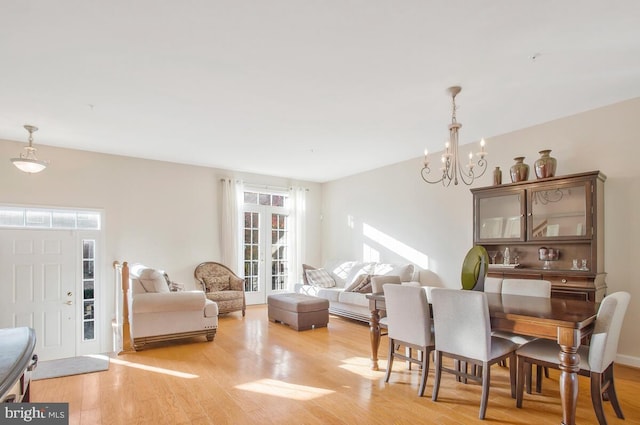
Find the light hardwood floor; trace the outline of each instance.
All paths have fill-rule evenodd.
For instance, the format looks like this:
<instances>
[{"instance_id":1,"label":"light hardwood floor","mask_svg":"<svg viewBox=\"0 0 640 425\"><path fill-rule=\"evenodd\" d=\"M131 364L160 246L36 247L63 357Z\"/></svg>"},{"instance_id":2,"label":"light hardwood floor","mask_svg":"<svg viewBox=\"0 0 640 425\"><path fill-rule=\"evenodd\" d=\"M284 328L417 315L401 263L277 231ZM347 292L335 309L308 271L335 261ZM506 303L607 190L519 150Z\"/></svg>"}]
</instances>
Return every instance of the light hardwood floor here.
<instances>
[{"instance_id":1,"label":"light hardwood floor","mask_svg":"<svg viewBox=\"0 0 640 425\"><path fill-rule=\"evenodd\" d=\"M550 379L545 379L542 395L525 395L524 408L517 409L509 394L507 369L495 365L492 369L492 383L485 422L477 419L481 389L479 385L456 383L452 375L444 374L438 402L432 402L433 365L430 372L424 398L417 397L418 371L406 369L403 363L396 360L389 384L384 383L388 339L383 337L380 350L381 371L375 372L369 369L369 333L366 325L332 316L328 328L297 332L283 325L267 322L266 306L249 307L245 319L236 313L221 318L218 332L213 343L200 338L177 344L167 344L140 352L123 354L113 357L108 371L32 382L32 402L69 402L70 424L94 425L141 424L256 424L489 424L560 424L561 418L557 373L552 370ZM640 424L640 370L627 367L615 367L616 386L626 421L617 419L609 404L605 402L605 413L610 424ZM588 380L581 377L577 416L577 424L597 424L590 402Z\"/></svg>"}]
</instances>

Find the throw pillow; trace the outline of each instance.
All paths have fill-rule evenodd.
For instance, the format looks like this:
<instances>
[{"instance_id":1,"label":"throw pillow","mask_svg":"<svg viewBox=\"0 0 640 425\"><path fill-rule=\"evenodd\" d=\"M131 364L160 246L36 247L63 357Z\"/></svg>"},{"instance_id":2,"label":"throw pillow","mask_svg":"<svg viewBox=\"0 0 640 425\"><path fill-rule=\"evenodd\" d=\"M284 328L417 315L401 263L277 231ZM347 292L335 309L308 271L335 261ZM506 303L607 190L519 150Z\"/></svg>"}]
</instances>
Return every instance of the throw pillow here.
<instances>
[{"instance_id":1,"label":"throw pillow","mask_svg":"<svg viewBox=\"0 0 640 425\"><path fill-rule=\"evenodd\" d=\"M372 291L371 280L371 276L369 275L360 275L357 280L358 281L358 285L353 288L351 292L367 293L371 293Z\"/></svg>"},{"instance_id":2,"label":"throw pillow","mask_svg":"<svg viewBox=\"0 0 640 425\"><path fill-rule=\"evenodd\" d=\"M227 275L225 276L211 276L203 277L204 282L207 293L228 290L230 289L230 285L229 276Z\"/></svg>"},{"instance_id":3,"label":"throw pillow","mask_svg":"<svg viewBox=\"0 0 640 425\"><path fill-rule=\"evenodd\" d=\"M169 286L171 292L179 292L184 291L184 284L175 282L171 282Z\"/></svg>"},{"instance_id":4,"label":"throw pillow","mask_svg":"<svg viewBox=\"0 0 640 425\"><path fill-rule=\"evenodd\" d=\"M372 287L371 282L369 279L366 284L360 287L355 291L353 292L364 293L372 293Z\"/></svg>"},{"instance_id":5,"label":"throw pillow","mask_svg":"<svg viewBox=\"0 0 640 425\"><path fill-rule=\"evenodd\" d=\"M140 271L139 278L141 283L146 292L159 293L170 292L169 287L165 278L164 273L154 269L147 268Z\"/></svg>"},{"instance_id":6,"label":"throw pillow","mask_svg":"<svg viewBox=\"0 0 640 425\"><path fill-rule=\"evenodd\" d=\"M331 287L335 287L335 282L334 280L325 269L316 269L312 270L307 270L305 273L308 281L310 285L314 286L327 288Z\"/></svg>"},{"instance_id":7,"label":"throw pillow","mask_svg":"<svg viewBox=\"0 0 640 425\"><path fill-rule=\"evenodd\" d=\"M315 270L318 268L305 264L302 265L303 271L303 284L306 285L310 285L310 284L307 278L306 271L309 270Z\"/></svg>"},{"instance_id":8,"label":"throw pillow","mask_svg":"<svg viewBox=\"0 0 640 425\"><path fill-rule=\"evenodd\" d=\"M356 277L351 284L346 287L345 287L344 291L347 292L356 292L355 289L363 285L369 276L368 274L361 274L357 276Z\"/></svg>"}]
</instances>

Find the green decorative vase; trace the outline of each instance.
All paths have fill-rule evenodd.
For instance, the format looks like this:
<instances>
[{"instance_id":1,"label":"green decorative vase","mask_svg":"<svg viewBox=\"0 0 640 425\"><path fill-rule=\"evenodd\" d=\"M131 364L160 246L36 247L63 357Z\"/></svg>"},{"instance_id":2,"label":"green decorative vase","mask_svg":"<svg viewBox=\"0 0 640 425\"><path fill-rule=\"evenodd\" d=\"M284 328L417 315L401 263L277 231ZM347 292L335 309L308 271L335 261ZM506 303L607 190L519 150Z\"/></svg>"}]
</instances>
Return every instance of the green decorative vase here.
<instances>
[{"instance_id":1,"label":"green decorative vase","mask_svg":"<svg viewBox=\"0 0 640 425\"><path fill-rule=\"evenodd\" d=\"M555 176L555 173L557 164L557 160L549 155L552 150L543 150L539 152L541 156L538 160L535 161L534 166L535 174L538 179L551 177Z\"/></svg>"},{"instance_id":2,"label":"green decorative vase","mask_svg":"<svg viewBox=\"0 0 640 425\"><path fill-rule=\"evenodd\" d=\"M525 157L517 157L513 159L517 162L510 168L510 173L512 182L519 182L528 180L529 170L529 165L523 162Z\"/></svg>"}]
</instances>

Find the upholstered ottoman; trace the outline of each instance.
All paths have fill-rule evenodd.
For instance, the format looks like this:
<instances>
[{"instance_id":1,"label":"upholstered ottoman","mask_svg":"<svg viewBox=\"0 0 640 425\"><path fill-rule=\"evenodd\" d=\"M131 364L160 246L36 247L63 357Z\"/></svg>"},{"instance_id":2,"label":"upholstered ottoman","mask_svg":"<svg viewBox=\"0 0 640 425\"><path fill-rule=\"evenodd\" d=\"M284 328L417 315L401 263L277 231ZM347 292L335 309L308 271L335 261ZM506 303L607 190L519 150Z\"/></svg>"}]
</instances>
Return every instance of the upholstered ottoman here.
<instances>
[{"instance_id":1,"label":"upholstered ottoman","mask_svg":"<svg viewBox=\"0 0 640 425\"><path fill-rule=\"evenodd\" d=\"M294 293L283 293L268 296L267 302L268 306L268 317L270 321L286 324L297 331L327 326L329 319L328 308L330 303L327 299Z\"/></svg>"}]
</instances>

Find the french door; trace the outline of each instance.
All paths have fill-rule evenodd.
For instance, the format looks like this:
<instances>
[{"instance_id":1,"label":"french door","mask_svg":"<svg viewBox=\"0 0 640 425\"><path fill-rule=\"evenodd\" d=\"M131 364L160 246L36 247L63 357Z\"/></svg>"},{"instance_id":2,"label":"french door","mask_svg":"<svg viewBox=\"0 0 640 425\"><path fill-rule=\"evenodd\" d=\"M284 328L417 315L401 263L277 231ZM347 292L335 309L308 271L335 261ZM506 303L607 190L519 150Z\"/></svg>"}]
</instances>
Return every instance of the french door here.
<instances>
[{"instance_id":1,"label":"french door","mask_svg":"<svg viewBox=\"0 0 640 425\"><path fill-rule=\"evenodd\" d=\"M245 280L245 294L247 304L264 304L268 295L275 293L286 291L289 271L288 253L289 223L289 212L284 206L284 198L282 204L277 197L275 201L266 199L269 194L259 194L257 203L245 203L243 214L243 264ZM245 192L245 202L247 197Z\"/></svg>"}]
</instances>

